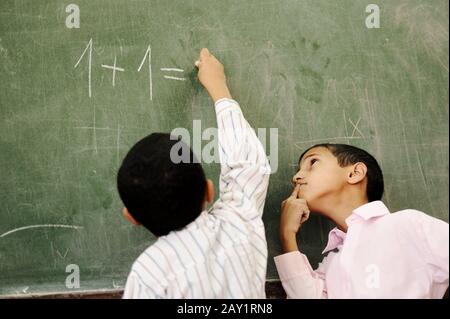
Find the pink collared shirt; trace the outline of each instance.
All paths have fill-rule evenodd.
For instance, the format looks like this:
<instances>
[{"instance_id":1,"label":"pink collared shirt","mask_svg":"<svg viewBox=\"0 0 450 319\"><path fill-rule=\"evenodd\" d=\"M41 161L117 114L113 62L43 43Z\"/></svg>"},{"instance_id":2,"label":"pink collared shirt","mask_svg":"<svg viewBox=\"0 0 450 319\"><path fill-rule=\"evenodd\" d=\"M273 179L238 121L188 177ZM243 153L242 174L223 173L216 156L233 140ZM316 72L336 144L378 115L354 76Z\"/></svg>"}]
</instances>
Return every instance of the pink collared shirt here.
<instances>
[{"instance_id":1,"label":"pink collared shirt","mask_svg":"<svg viewBox=\"0 0 450 319\"><path fill-rule=\"evenodd\" d=\"M274 258L279 275L288 298L442 298L449 284L449 225L445 222L416 210L408 209L391 214L382 201L374 201L359 207L346 220L349 229L345 233L336 228L330 231L327 245L323 253L329 253L314 271L306 256L298 251L284 254Z\"/></svg>"}]
</instances>

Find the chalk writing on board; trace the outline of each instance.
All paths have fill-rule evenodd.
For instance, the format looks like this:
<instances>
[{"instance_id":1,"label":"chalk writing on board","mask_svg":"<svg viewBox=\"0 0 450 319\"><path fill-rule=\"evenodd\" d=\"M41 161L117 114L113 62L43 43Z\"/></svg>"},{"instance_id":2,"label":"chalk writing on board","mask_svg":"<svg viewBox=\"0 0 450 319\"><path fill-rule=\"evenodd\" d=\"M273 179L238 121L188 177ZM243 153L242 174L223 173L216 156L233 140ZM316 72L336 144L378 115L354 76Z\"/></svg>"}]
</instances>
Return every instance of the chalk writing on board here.
<instances>
[{"instance_id":1,"label":"chalk writing on board","mask_svg":"<svg viewBox=\"0 0 450 319\"><path fill-rule=\"evenodd\" d=\"M88 43L88 44L83 52L81 56L77 62L74 66L74 68L78 68L77 67L88 50L89 50L88 71L88 87L89 97L91 98L92 95L91 84L92 56L92 51L93 43L92 38L91 38Z\"/></svg>"},{"instance_id":2,"label":"chalk writing on board","mask_svg":"<svg viewBox=\"0 0 450 319\"><path fill-rule=\"evenodd\" d=\"M112 85L114 88L115 84L116 71L124 72L125 70L122 68L116 66L116 55L114 58L114 64L113 66L107 65L102 64L101 66L104 68L109 69L111 69L113 73L112 78Z\"/></svg>"},{"instance_id":3,"label":"chalk writing on board","mask_svg":"<svg viewBox=\"0 0 450 319\"><path fill-rule=\"evenodd\" d=\"M92 37L88 43L81 55L74 66L76 69L88 51L88 90L89 98L93 97L92 96L92 60L93 42ZM149 89L149 94L150 100L153 100L153 85L152 62L152 54L151 47L149 44L144 55L137 69L137 73L141 71L146 62L148 63ZM185 70L175 67L161 67L160 71L164 72L163 78L167 80L184 81L187 79L181 75ZM125 68L117 66L117 58L115 55L113 65L101 64L101 67L107 69L112 70L112 86L115 87L116 82L117 72L125 72Z\"/></svg>"},{"instance_id":4,"label":"chalk writing on board","mask_svg":"<svg viewBox=\"0 0 450 319\"><path fill-rule=\"evenodd\" d=\"M148 63L149 79L149 89L150 99L151 101L153 97L152 80L152 75L151 56L151 46L149 45L146 51L143 59L138 69L138 72L140 72L142 67L147 59L148 59Z\"/></svg>"},{"instance_id":5,"label":"chalk writing on board","mask_svg":"<svg viewBox=\"0 0 450 319\"><path fill-rule=\"evenodd\" d=\"M364 135L358 127L358 123L359 124L361 120L361 116L357 121L355 125L352 120L351 119L351 118L348 119L350 123L353 127L353 131L352 132L351 137L354 137L354 135L356 131L364 138Z\"/></svg>"},{"instance_id":6,"label":"chalk writing on board","mask_svg":"<svg viewBox=\"0 0 450 319\"><path fill-rule=\"evenodd\" d=\"M1 238L5 237L11 234L16 232L34 228L64 228L81 229L84 227L80 226L68 225L50 224L46 224L42 225L34 225L26 226L14 229L6 232L0 235L0 239Z\"/></svg>"},{"instance_id":7,"label":"chalk writing on board","mask_svg":"<svg viewBox=\"0 0 450 319\"><path fill-rule=\"evenodd\" d=\"M183 69L173 68L162 68L159 70L167 72L184 72L184 70ZM183 81L187 79L179 77L177 77L168 75L164 75L165 80L166 79L175 80L179 80Z\"/></svg>"}]
</instances>

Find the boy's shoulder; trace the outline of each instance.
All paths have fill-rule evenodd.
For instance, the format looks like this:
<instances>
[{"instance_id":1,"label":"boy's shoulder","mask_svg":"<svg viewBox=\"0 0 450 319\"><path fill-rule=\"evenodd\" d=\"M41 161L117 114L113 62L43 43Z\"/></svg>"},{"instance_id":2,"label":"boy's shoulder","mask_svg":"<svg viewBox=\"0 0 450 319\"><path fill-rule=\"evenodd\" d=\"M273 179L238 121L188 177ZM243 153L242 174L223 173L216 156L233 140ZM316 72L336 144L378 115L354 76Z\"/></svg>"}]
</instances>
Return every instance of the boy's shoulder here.
<instances>
[{"instance_id":1,"label":"boy's shoulder","mask_svg":"<svg viewBox=\"0 0 450 319\"><path fill-rule=\"evenodd\" d=\"M154 284L165 286L168 284L167 280L170 280L174 275L174 264L177 257L177 251L170 248L170 241L165 239L158 238L154 243L145 248L145 249L134 261L131 268L131 273L137 276L141 282L145 282L148 286Z\"/></svg>"},{"instance_id":2,"label":"boy's shoulder","mask_svg":"<svg viewBox=\"0 0 450 319\"><path fill-rule=\"evenodd\" d=\"M436 220L436 218L422 211L415 209L404 209L396 211L391 211L382 200L371 202L359 207L352 212L357 215L358 215L367 221L375 221L375 223L370 222L370 224L374 224L397 223L414 223L421 222L429 220Z\"/></svg>"},{"instance_id":3,"label":"boy's shoulder","mask_svg":"<svg viewBox=\"0 0 450 319\"><path fill-rule=\"evenodd\" d=\"M135 261L134 266L137 263L142 262L156 266L160 266L163 270L167 266L170 261L175 257L176 259L177 252L179 249L180 244L176 237L175 232L170 232L169 234L160 237L154 242L145 248Z\"/></svg>"},{"instance_id":4,"label":"boy's shoulder","mask_svg":"<svg viewBox=\"0 0 450 319\"><path fill-rule=\"evenodd\" d=\"M393 218L404 222L419 223L420 223L428 221L438 220L438 218L437 218L417 209L404 209L395 212L389 215Z\"/></svg>"},{"instance_id":5,"label":"boy's shoulder","mask_svg":"<svg viewBox=\"0 0 450 319\"><path fill-rule=\"evenodd\" d=\"M434 230L441 231L444 226L448 227L448 223L442 220L417 209L403 209L384 216L379 221L381 227L391 230L397 234L402 234L411 239L417 240L427 235L431 235Z\"/></svg>"},{"instance_id":6,"label":"boy's shoulder","mask_svg":"<svg viewBox=\"0 0 450 319\"><path fill-rule=\"evenodd\" d=\"M425 213L425 212L415 209L411 209L407 208L409 209L403 209L398 211L392 212L391 216L401 219L410 219L421 218L425 216L430 216Z\"/></svg>"},{"instance_id":7,"label":"boy's shoulder","mask_svg":"<svg viewBox=\"0 0 450 319\"><path fill-rule=\"evenodd\" d=\"M182 229L173 231L166 235L158 238L141 253L132 266L134 270L138 269L142 270L145 265L146 270L154 269L157 275L174 276L185 270L197 262L199 258L192 258L192 250L198 249L202 249L204 239L200 234L204 234L204 230L199 230L208 220L207 216L200 216Z\"/></svg>"}]
</instances>

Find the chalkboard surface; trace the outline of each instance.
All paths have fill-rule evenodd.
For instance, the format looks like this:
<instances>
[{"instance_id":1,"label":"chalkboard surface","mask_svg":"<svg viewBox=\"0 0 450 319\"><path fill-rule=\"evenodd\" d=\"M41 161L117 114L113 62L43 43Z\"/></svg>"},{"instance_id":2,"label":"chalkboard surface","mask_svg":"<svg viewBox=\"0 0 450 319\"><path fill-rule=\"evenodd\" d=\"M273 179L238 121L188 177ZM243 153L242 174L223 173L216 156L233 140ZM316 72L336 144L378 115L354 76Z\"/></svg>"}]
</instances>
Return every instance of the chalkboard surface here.
<instances>
[{"instance_id":1,"label":"chalkboard surface","mask_svg":"<svg viewBox=\"0 0 450 319\"><path fill-rule=\"evenodd\" d=\"M232 94L240 103L247 119L254 128L266 128L266 140L270 141L270 128L278 128L277 143L266 146L277 161L277 170L272 174L264 215L269 251L267 279L278 279L272 257L280 253L278 235L280 202L290 193L290 182L299 156L304 149L319 142L342 142L365 148L376 156L384 170L386 189L384 200L393 211L406 208L416 208L448 222L449 189L448 162L448 0L377 0L380 11L380 28L368 28L366 22L368 1L290 0L199 0L179 1L75 0L80 16L79 28L75 27L66 10L71 1L41 0L1 0L0 9L0 295L45 293L72 290L66 286L66 278L76 264L80 272L80 290L114 289L123 286L132 262L155 238L144 229L133 227L123 219L115 182L116 171L127 150L140 138L154 131L169 132L176 128L186 128L192 133L197 124L202 130L216 125L213 107L206 93L197 81L193 63L202 47L208 47L225 65ZM299 238L300 246L315 266L320 259L331 224L322 218L313 217L303 228ZM207 175L217 183L219 168L218 163L202 163Z\"/></svg>"}]
</instances>

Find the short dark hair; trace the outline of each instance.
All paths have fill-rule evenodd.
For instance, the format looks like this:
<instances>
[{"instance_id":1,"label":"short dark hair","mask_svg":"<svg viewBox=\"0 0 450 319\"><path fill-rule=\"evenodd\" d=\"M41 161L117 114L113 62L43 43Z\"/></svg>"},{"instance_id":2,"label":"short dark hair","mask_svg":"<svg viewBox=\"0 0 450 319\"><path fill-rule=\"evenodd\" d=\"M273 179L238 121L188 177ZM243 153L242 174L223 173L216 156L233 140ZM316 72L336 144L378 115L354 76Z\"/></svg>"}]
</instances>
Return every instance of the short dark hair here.
<instances>
[{"instance_id":1,"label":"short dark hair","mask_svg":"<svg viewBox=\"0 0 450 319\"><path fill-rule=\"evenodd\" d=\"M367 168L367 186L366 193L369 202L381 200L384 190L384 183L382 171L378 163L374 157L366 151L351 145L343 144L337 144L325 143L323 144L317 144L304 151L300 157L299 162L301 161L306 152L314 148L323 147L329 150L337 159L339 165L343 167L361 162L365 164Z\"/></svg>"},{"instance_id":2,"label":"short dark hair","mask_svg":"<svg viewBox=\"0 0 450 319\"><path fill-rule=\"evenodd\" d=\"M160 236L166 235L171 231L180 229L187 225L198 217L201 211L205 196L206 182L204 171L190 148L184 144L189 151L190 161L175 163L171 160L170 154L172 148L175 144L184 142L166 133L153 133L136 143L126 155L118 171L117 178L118 192L125 206L133 217L155 235Z\"/></svg>"}]
</instances>

